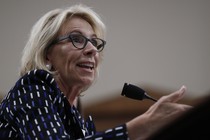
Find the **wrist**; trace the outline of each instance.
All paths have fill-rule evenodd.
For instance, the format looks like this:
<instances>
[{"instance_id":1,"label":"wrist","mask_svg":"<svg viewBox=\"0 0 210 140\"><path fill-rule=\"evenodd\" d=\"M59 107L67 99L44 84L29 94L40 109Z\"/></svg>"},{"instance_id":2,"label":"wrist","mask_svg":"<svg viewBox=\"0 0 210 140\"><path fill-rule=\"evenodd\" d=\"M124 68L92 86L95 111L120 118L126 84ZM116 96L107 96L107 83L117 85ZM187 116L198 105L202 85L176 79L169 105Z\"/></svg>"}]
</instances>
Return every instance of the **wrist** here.
<instances>
[{"instance_id":1,"label":"wrist","mask_svg":"<svg viewBox=\"0 0 210 140\"><path fill-rule=\"evenodd\" d=\"M149 131L149 126L147 122L148 118L149 117L145 114L143 114L139 116L126 123L127 131L128 133L128 137L131 139L129 140L144 140L148 138L149 136L148 129Z\"/></svg>"}]
</instances>

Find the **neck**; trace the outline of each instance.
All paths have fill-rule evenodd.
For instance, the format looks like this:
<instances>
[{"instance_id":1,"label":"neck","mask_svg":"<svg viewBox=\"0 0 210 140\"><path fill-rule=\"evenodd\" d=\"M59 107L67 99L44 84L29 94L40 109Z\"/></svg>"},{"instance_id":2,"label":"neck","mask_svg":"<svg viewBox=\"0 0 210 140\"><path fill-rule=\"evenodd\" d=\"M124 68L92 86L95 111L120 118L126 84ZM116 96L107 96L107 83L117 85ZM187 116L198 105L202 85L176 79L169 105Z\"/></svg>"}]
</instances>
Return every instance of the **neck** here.
<instances>
[{"instance_id":1,"label":"neck","mask_svg":"<svg viewBox=\"0 0 210 140\"><path fill-rule=\"evenodd\" d=\"M82 90L81 86L77 85L71 85L73 86L66 84L64 84L66 83L62 81L61 78L56 78L56 81L60 89L64 94L72 107L73 105L77 106L77 99L80 94L82 91Z\"/></svg>"}]
</instances>

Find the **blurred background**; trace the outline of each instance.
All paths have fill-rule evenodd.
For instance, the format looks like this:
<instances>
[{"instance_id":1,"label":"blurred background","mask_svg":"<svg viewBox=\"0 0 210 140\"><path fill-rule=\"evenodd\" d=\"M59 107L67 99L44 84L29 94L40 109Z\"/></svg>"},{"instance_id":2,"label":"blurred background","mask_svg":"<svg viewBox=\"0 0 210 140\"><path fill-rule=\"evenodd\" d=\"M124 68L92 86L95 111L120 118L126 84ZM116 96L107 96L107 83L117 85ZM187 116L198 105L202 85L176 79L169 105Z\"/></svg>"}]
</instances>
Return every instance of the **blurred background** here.
<instances>
[{"instance_id":1,"label":"blurred background","mask_svg":"<svg viewBox=\"0 0 210 140\"><path fill-rule=\"evenodd\" d=\"M119 0L38 0L34 1L24 0L0 0L0 41L1 45L0 50L0 91L2 98L7 92L13 86L18 78L18 74L20 63L21 53L27 40L31 28L38 19L49 10L70 6L74 4L82 3L93 8L101 17L107 26L107 37L106 35L107 44L104 53L104 58L100 70L100 74L97 81L85 94L81 99L82 107L91 107L101 103L106 105L111 104L108 100L115 102L120 98L121 91L125 82L137 85L145 89L155 96L159 97L179 89L182 85L186 85L187 89L186 100L191 100L196 101L207 96L210 90L210 21L210 0ZM140 106L144 106L141 102Z\"/></svg>"}]
</instances>

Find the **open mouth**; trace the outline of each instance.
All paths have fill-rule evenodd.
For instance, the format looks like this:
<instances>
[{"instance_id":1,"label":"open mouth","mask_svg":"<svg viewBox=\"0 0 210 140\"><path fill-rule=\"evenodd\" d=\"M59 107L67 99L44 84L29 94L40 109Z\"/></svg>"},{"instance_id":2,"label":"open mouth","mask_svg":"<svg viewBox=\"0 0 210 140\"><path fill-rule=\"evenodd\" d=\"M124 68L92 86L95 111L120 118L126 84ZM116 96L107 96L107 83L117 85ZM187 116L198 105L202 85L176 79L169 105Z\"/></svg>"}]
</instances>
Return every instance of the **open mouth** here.
<instances>
[{"instance_id":1,"label":"open mouth","mask_svg":"<svg viewBox=\"0 0 210 140\"><path fill-rule=\"evenodd\" d=\"M93 70L94 68L94 64L92 63L81 63L76 65L82 68Z\"/></svg>"}]
</instances>

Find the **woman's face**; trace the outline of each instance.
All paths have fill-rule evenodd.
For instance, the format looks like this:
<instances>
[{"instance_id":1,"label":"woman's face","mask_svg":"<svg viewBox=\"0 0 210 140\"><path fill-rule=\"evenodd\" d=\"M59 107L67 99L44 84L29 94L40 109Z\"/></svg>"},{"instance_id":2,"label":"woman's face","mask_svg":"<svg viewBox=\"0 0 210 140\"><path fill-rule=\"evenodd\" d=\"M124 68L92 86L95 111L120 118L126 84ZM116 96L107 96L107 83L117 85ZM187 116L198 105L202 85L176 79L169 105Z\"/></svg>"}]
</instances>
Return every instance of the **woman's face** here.
<instances>
[{"instance_id":1,"label":"woman's face","mask_svg":"<svg viewBox=\"0 0 210 140\"><path fill-rule=\"evenodd\" d=\"M89 40L84 49L78 49L73 46L72 42L71 42L67 39L56 44L49 49L47 57L50 64L51 62L53 69L57 71L58 73L58 81L65 85L65 87L71 88L74 86L80 87L82 91L87 89L93 82L95 79L97 75L97 71L99 60L99 51L98 53L96 49ZM86 21L78 17L73 17L64 24L59 33L59 37L62 36L72 33L77 34L81 34L86 37L90 39L96 36L90 24Z\"/></svg>"}]
</instances>

